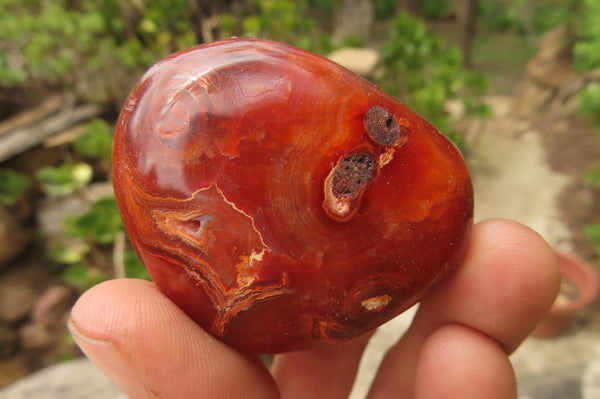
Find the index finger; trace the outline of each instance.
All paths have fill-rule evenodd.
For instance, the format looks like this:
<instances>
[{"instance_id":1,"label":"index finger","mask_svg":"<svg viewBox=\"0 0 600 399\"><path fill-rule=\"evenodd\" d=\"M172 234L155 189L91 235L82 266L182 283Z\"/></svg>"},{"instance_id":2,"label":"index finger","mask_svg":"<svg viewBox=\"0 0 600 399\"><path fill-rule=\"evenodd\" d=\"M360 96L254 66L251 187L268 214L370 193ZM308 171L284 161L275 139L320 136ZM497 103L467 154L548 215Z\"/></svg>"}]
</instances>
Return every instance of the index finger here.
<instances>
[{"instance_id":1,"label":"index finger","mask_svg":"<svg viewBox=\"0 0 600 399\"><path fill-rule=\"evenodd\" d=\"M488 220L475 225L466 258L460 268L445 281L429 293L422 301L414 321L409 330L385 357L371 391L372 397L378 397L378 392L388 391L390 385L398 392L412 392L420 351L429 336L439 329L449 325L461 325L495 341L506 355L512 352L530 333L546 310L550 307L557 293L560 282L560 275L554 251L537 233L518 223L505 220Z\"/></svg>"}]
</instances>

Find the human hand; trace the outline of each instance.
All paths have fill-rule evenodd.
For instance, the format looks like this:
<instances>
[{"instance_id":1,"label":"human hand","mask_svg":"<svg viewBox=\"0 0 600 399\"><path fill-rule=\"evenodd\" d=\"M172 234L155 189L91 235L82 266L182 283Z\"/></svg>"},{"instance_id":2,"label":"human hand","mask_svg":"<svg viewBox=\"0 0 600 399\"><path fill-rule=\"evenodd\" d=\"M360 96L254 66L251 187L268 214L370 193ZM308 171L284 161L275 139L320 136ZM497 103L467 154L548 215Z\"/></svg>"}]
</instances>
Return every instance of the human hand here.
<instances>
[{"instance_id":1,"label":"human hand","mask_svg":"<svg viewBox=\"0 0 600 399\"><path fill-rule=\"evenodd\" d=\"M560 282L560 275L553 251L538 234L519 224L504 220L488 220L475 225L466 259L456 272L428 293L421 303L411 327L389 351L381 364L368 397L373 398L516 398L516 381L508 357L530 333L556 296ZM92 288L79 299L72 311L69 328L82 350L115 382L132 398L285 398L346 398L351 390L362 353L370 338L369 334L336 346L277 355L269 372L257 356L238 352L207 334L149 282L124 279L107 281Z\"/></svg>"}]
</instances>

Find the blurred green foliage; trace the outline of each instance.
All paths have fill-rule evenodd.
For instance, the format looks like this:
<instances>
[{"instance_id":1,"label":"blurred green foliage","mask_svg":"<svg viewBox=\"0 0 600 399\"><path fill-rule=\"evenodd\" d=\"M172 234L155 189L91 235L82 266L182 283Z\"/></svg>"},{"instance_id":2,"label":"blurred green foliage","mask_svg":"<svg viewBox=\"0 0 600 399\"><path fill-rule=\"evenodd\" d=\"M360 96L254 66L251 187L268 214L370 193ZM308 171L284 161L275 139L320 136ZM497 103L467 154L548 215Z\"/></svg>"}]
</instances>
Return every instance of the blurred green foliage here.
<instances>
[{"instance_id":1,"label":"blurred green foliage","mask_svg":"<svg viewBox=\"0 0 600 399\"><path fill-rule=\"evenodd\" d=\"M0 85L7 87L27 87L33 96L45 88L60 87L71 90L79 99L97 103L122 102L127 91L144 70L161 57L174 51L188 47L196 43L196 38L187 20L188 2L184 0L165 2L154 0L139 2L123 2L116 0L85 0L69 1L65 0L43 1L0 0L0 14L2 18L2 27L0 31Z\"/></svg>"},{"instance_id":2,"label":"blurred green foliage","mask_svg":"<svg viewBox=\"0 0 600 399\"><path fill-rule=\"evenodd\" d=\"M43 167L36 171L36 177L42 186L42 188L47 194L58 196L70 194L77 190L82 188L91 182L93 172L92 168L89 164L81 162L66 162L56 167L48 166Z\"/></svg>"},{"instance_id":3,"label":"blurred green foliage","mask_svg":"<svg viewBox=\"0 0 600 399\"><path fill-rule=\"evenodd\" d=\"M479 19L484 26L497 30L510 29L520 33L539 34L561 25L568 25L574 33L575 41L573 45L574 65L578 70L585 71L600 68L600 0L556 0L538 1L514 0L510 1L496 0L483 0L480 5L479 12Z\"/></svg>"},{"instance_id":4,"label":"blurred green foliage","mask_svg":"<svg viewBox=\"0 0 600 399\"><path fill-rule=\"evenodd\" d=\"M426 26L424 22L403 11L399 16L392 21L388 37L383 46L382 57L385 69L378 82L385 90L419 112L430 122L440 130L457 140L457 135L452 133L450 117L444 107L447 101L461 93L466 101L468 111L484 116L489 115L490 109L481 102L481 96L486 92L488 84L485 76L466 70L462 65L462 57L458 47L448 47L443 39Z\"/></svg>"},{"instance_id":5,"label":"blurred green foliage","mask_svg":"<svg viewBox=\"0 0 600 399\"><path fill-rule=\"evenodd\" d=\"M588 6L598 1L594 0L481 0L479 4L478 19L482 26L491 30L505 31L509 30L522 35L538 35L564 24L578 25L582 16L589 11ZM589 18L595 18L592 14Z\"/></svg>"},{"instance_id":6,"label":"blurred green foliage","mask_svg":"<svg viewBox=\"0 0 600 399\"><path fill-rule=\"evenodd\" d=\"M522 2L518 0L514 1L490 0L482 0L479 5L478 14L478 18L483 27L490 30L503 31L509 30L521 34L525 32L523 19L520 7Z\"/></svg>"},{"instance_id":7,"label":"blurred green foliage","mask_svg":"<svg viewBox=\"0 0 600 399\"><path fill-rule=\"evenodd\" d=\"M421 11L425 17L433 19L440 19L445 17L449 15L452 11L452 2L449 0L421 0L420 5Z\"/></svg>"},{"instance_id":8,"label":"blurred green foliage","mask_svg":"<svg viewBox=\"0 0 600 399\"><path fill-rule=\"evenodd\" d=\"M64 220L67 234L72 237L82 238L89 242L99 244L109 244L113 243L117 234L122 233L124 230L119 213L116 202L114 198L104 198L95 202L87 212L80 216L70 217Z\"/></svg>"},{"instance_id":9,"label":"blurred green foliage","mask_svg":"<svg viewBox=\"0 0 600 399\"><path fill-rule=\"evenodd\" d=\"M124 253L124 261L125 275L129 278L134 278L139 279L150 280L149 274L144 267L141 261L134 250L126 250Z\"/></svg>"},{"instance_id":10,"label":"blurred green foliage","mask_svg":"<svg viewBox=\"0 0 600 399\"><path fill-rule=\"evenodd\" d=\"M94 262L91 256L93 248L105 246L114 245L118 237L124 233L124 229L115 199L111 198L103 198L93 203L88 211L80 215L67 217L64 221L67 237L52 244L48 255L53 262L64 266L61 275L64 280L78 288L84 290L111 277L108 271ZM121 255L126 277L142 279L151 279L134 251L130 249L125 249Z\"/></svg>"},{"instance_id":11,"label":"blurred green foliage","mask_svg":"<svg viewBox=\"0 0 600 399\"><path fill-rule=\"evenodd\" d=\"M569 0L577 6L576 11L571 17L571 25L576 32L577 37L573 50L575 67L582 71L600 70L600 2L596 0ZM600 83L596 82L585 87L580 94L580 102L579 107L581 112L591 118L598 134L600 134ZM600 260L600 224L586 226L586 232L592 244L596 250L597 256ZM593 184L600 185L600 166L597 166L584 177Z\"/></svg>"},{"instance_id":12,"label":"blurred green foliage","mask_svg":"<svg viewBox=\"0 0 600 399\"><path fill-rule=\"evenodd\" d=\"M596 224L592 225L587 225L585 229L587 235L590 240L596 251L596 255L597 259L600 259L600 224Z\"/></svg>"},{"instance_id":13,"label":"blurred green foliage","mask_svg":"<svg viewBox=\"0 0 600 399\"><path fill-rule=\"evenodd\" d=\"M94 264L92 254L100 248L115 244L118 236L124 234L124 229L115 199L111 197L97 200L91 203L90 207L84 214L67 216L63 221L66 237L60 237L49 243L47 254L50 260L59 265L63 266L61 275L65 281L80 289L86 289L109 278L109 272L100 265ZM43 191L51 195L60 196L77 194L91 182L93 171L90 163L67 161L55 167L46 166L37 171L36 176ZM95 160L109 162L111 157L112 127L102 119L94 119L86 124L83 134L77 137L72 143L73 149L91 161ZM132 249L124 249L123 260L126 277L150 279L148 274Z\"/></svg>"},{"instance_id":14,"label":"blurred green foliage","mask_svg":"<svg viewBox=\"0 0 600 399\"><path fill-rule=\"evenodd\" d=\"M241 23L242 27L242 32L237 32L236 20L233 14L226 12L219 15L219 20L222 38L238 35L263 38L291 44L306 50L321 54L329 53L333 48L331 36L319 28L316 19L310 15L309 9L315 7L327 11L333 10L333 1L324 1L262 0L256 0L247 4Z\"/></svg>"},{"instance_id":15,"label":"blurred green foliage","mask_svg":"<svg viewBox=\"0 0 600 399\"><path fill-rule=\"evenodd\" d=\"M376 0L374 6L374 10L376 18L381 19L388 19L394 15L396 11L397 4L397 0Z\"/></svg>"},{"instance_id":16,"label":"blurred green foliage","mask_svg":"<svg viewBox=\"0 0 600 399\"><path fill-rule=\"evenodd\" d=\"M581 112L591 118L597 131L600 132L600 83L595 83L585 87L580 96L579 108Z\"/></svg>"},{"instance_id":17,"label":"blurred green foliage","mask_svg":"<svg viewBox=\"0 0 600 399\"><path fill-rule=\"evenodd\" d=\"M595 185L600 185L600 164L598 161L595 166L584 175L585 180L589 183Z\"/></svg>"},{"instance_id":18,"label":"blurred green foliage","mask_svg":"<svg viewBox=\"0 0 600 399\"><path fill-rule=\"evenodd\" d=\"M600 2L596 0L579 0L579 5L576 16L573 22L573 25L577 33L577 40L574 47L574 63L577 68L584 71L595 69L600 69ZM600 107L596 109L600 111Z\"/></svg>"},{"instance_id":19,"label":"blurred green foliage","mask_svg":"<svg viewBox=\"0 0 600 399\"><path fill-rule=\"evenodd\" d=\"M106 281L109 277L108 273L100 268L82 264L77 263L71 264L65 267L62 273L62 277L64 281L74 286L82 292L101 282Z\"/></svg>"},{"instance_id":20,"label":"blurred green foliage","mask_svg":"<svg viewBox=\"0 0 600 399\"><path fill-rule=\"evenodd\" d=\"M68 265L79 264L84 261L90 250L90 245L82 240L75 240L61 239L51 243L49 246L47 255L51 261L60 265Z\"/></svg>"},{"instance_id":21,"label":"blurred green foliage","mask_svg":"<svg viewBox=\"0 0 600 399\"><path fill-rule=\"evenodd\" d=\"M7 168L2 168L0 171L0 205L7 206L15 204L25 193L31 187L31 181L27 176Z\"/></svg>"},{"instance_id":22,"label":"blurred green foliage","mask_svg":"<svg viewBox=\"0 0 600 399\"><path fill-rule=\"evenodd\" d=\"M112 137L113 133L110 125L102 119L96 118L86 124L84 134L76 138L73 142L73 147L83 155L89 158L94 158L107 161L111 160Z\"/></svg>"},{"instance_id":23,"label":"blurred green foliage","mask_svg":"<svg viewBox=\"0 0 600 399\"><path fill-rule=\"evenodd\" d=\"M571 1L550 1L537 5L531 21L533 29L537 33L542 33L557 27L565 23L566 20L569 19L574 9L570 3L574 3Z\"/></svg>"}]
</instances>

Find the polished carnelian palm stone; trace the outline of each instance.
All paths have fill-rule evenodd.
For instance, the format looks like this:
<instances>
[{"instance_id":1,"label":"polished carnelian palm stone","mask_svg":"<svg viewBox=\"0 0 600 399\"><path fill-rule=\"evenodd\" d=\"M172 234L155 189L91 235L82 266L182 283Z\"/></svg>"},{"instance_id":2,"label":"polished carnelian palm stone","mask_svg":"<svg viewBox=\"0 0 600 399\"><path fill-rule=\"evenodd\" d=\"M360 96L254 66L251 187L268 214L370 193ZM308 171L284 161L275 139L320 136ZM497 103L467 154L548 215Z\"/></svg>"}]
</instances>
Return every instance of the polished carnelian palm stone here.
<instances>
[{"instance_id":1,"label":"polished carnelian palm stone","mask_svg":"<svg viewBox=\"0 0 600 399\"><path fill-rule=\"evenodd\" d=\"M274 353L337 343L371 330L415 304L431 286L457 267L465 253L472 224L473 205L471 181L465 163L454 145L415 112L363 79L325 58L280 43L251 39L234 39L197 47L162 60L143 76L124 106L116 130L113 153L113 171L116 196L129 238L159 289L207 331L236 348L251 352Z\"/></svg>"}]
</instances>

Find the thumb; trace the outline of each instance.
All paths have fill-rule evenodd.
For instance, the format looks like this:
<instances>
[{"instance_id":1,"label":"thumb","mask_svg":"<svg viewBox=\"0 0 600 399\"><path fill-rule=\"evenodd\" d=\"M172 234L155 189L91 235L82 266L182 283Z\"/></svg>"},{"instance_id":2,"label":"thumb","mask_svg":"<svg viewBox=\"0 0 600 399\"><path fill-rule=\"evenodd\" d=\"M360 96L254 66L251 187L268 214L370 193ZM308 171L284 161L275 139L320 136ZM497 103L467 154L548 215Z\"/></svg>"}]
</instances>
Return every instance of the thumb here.
<instances>
[{"instance_id":1,"label":"thumb","mask_svg":"<svg viewBox=\"0 0 600 399\"><path fill-rule=\"evenodd\" d=\"M73 337L85 354L101 368L105 374L134 399L151 397L170 398L275 398L279 396L277 388L269 373L257 357L242 354L220 342L208 334L158 291L154 284L139 280L122 279L108 281L94 287L85 293L73 307L68 325Z\"/></svg>"}]
</instances>

